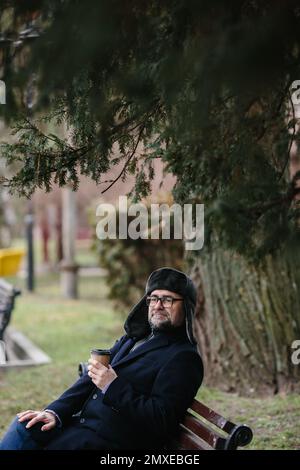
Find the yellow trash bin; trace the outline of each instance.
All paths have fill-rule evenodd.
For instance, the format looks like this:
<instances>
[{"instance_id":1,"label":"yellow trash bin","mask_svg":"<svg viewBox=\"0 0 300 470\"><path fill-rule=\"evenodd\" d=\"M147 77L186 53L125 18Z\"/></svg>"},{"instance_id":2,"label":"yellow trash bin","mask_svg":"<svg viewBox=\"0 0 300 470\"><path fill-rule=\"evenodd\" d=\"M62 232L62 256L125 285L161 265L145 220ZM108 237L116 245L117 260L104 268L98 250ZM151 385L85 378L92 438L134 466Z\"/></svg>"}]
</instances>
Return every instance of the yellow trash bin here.
<instances>
[{"instance_id":1,"label":"yellow trash bin","mask_svg":"<svg viewBox=\"0 0 300 470\"><path fill-rule=\"evenodd\" d=\"M19 269L22 259L25 254L25 250L21 248L8 248L4 249L0 249L0 276L7 276L16 275Z\"/></svg>"}]
</instances>

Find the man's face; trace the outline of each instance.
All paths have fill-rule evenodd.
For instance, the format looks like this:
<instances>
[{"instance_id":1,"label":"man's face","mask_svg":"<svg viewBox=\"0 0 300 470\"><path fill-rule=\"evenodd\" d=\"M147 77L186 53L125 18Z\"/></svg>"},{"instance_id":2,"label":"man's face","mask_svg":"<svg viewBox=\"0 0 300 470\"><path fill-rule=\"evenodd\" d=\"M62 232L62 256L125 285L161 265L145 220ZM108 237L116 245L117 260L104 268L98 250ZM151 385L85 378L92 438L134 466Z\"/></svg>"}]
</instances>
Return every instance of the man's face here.
<instances>
[{"instance_id":1,"label":"man's face","mask_svg":"<svg viewBox=\"0 0 300 470\"><path fill-rule=\"evenodd\" d=\"M148 310L148 320L150 325L153 330L165 330L172 329L178 327L182 325L184 321L184 317L183 300L179 301L174 301L172 305L168 307L164 306L160 300L153 305L149 305ZM171 291L167 290L163 290L157 289L152 292L150 296L157 296L159 297L166 296L178 299L183 297Z\"/></svg>"}]
</instances>

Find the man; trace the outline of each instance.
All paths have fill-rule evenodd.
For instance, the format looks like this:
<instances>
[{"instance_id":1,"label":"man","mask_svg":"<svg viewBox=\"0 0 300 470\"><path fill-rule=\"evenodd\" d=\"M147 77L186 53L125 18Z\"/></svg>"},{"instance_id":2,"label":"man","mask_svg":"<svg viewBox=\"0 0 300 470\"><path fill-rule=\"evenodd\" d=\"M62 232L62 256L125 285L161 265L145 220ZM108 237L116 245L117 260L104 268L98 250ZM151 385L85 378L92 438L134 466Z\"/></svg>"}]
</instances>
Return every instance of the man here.
<instances>
[{"instance_id":1,"label":"man","mask_svg":"<svg viewBox=\"0 0 300 470\"><path fill-rule=\"evenodd\" d=\"M111 349L111 364L108 368L96 361L90 359L87 372L59 397L42 411L27 410L19 414L0 443L0 449L94 449L103 450L126 449L162 449L177 433L179 424L202 382L203 374L203 366L193 338L192 323L196 301L196 289L191 279L181 272L171 268L161 268L152 273L147 282L144 296L132 309L124 325L126 333Z\"/></svg>"}]
</instances>

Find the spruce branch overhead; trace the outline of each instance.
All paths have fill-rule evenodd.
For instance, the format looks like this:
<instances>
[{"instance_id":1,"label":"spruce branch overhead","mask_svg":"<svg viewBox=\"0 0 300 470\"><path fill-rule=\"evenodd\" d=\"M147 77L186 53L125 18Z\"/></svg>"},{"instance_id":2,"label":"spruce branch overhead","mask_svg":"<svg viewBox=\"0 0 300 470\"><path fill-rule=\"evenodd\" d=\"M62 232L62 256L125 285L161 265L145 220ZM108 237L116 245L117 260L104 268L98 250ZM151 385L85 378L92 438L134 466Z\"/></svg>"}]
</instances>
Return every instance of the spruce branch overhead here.
<instances>
[{"instance_id":1,"label":"spruce branch overhead","mask_svg":"<svg viewBox=\"0 0 300 470\"><path fill-rule=\"evenodd\" d=\"M101 191L113 190L114 182L132 173L137 178L132 193L135 198L144 197L151 189L154 159L162 159L167 170L176 176L174 195L177 203L202 202L207 208L206 231L226 245L250 256L274 250L298 236L298 184L290 180L289 168L293 143L299 143L298 122L292 101L291 84L300 77L299 44L300 12L295 1L276 3L269 1L208 1L142 0L32 1L12 1L1 1L0 35L0 55L2 75L8 90L7 103L0 110L9 125L14 126L14 143L1 143L1 156L10 164L17 161L19 169L10 180L2 181L14 191L29 196L39 187L50 191L53 184L73 184L74 189L78 188L80 174L86 175L101 185ZM123 164L115 180L107 182L106 172L117 164ZM34 103L30 115L24 91L30 84ZM62 125L69 129L67 139L55 131Z\"/></svg>"}]
</instances>

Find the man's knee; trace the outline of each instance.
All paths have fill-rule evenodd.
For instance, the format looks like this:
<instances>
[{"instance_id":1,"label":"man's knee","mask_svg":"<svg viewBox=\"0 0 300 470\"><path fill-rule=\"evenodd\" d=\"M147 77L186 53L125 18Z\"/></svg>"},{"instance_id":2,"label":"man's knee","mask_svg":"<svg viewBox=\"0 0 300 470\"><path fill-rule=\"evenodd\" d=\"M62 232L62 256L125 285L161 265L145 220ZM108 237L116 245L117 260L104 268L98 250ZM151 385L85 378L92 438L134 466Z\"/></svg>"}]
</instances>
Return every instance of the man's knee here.
<instances>
[{"instance_id":1,"label":"man's knee","mask_svg":"<svg viewBox=\"0 0 300 470\"><path fill-rule=\"evenodd\" d=\"M26 428L26 426L29 421L29 420L24 421L20 422L18 417L16 417L13 421L11 425L12 432L13 431L15 431L19 435L21 439L26 439L32 437L31 434L31 428Z\"/></svg>"},{"instance_id":2,"label":"man's knee","mask_svg":"<svg viewBox=\"0 0 300 470\"><path fill-rule=\"evenodd\" d=\"M12 422L9 428L9 430L18 432L20 434L25 436L30 435L30 432L31 428L26 428L26 426L29 421L29 420L24 421L20 422L18 416L16 416Z\"/></svg>"},{"instance_id":3,"label":"man's knee","mask_svg":"<svg viewBox=\"0 0 300 470\"><path fill-rule=\"evenodd\" d=\"M17 415L12 422L11 426L22 433L28 433L29 430L26 427L28 420L21 422L20 423L19 419Z\"/></svg>"},{"instance_id":4,"label":"man's knee","mask_svg":"<svg viewBox=\"0 0 300 470\"><path fill-rule=\"evenodd\" d=\"M26 427L27 422L20 422L17 416L12 422L9 427L0 444L0 450L19 450L29 448L34 448L34 447L29 431Z\"/></svg>"},{"instance_id":5,"label":"man's knee","mask_svg":"<svg viewBox=\"0 0 300 470\"><path fill-rule=\"evenodd\" d=\"M29 439L33 439L38 445L42 440L42 443L45 439L44 438L44 434L45 434L41 429L41 428L44 424L43 422L39 422L29 428L26 428L26 426L30 420L28 420L20 422L17 416L13 421L10 428L13 432L14 431L19 435L20 439L24 440Z\"/></svg>"}]
</instances>

